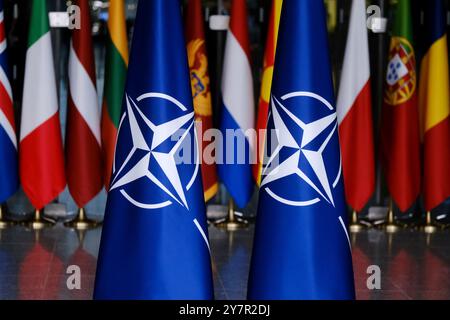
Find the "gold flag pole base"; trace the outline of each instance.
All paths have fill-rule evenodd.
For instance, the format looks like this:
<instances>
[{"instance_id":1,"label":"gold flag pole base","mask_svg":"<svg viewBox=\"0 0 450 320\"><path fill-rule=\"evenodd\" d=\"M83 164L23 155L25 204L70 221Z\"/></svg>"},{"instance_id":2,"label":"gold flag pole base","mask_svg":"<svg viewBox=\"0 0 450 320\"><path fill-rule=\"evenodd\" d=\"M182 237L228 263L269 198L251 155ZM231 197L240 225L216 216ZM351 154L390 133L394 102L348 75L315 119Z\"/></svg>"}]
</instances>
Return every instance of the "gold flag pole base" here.
<instances>
[{"instance_id":1,"label":"gold flag pole base","mask_svg":"<svg viewBox=\"0 0 450 320\"><path fill-rule=\"evenodd\" d=\"M399 231L401 227L395 222L394 215L393 204L391 199L390 207L389 205L389 210L388 214L387 221L383 226L386 232L389 233L395 233Z\"/></svg>"},{"instance_id":2,"label":"gold flag pole base","mask_svg":"<svg viewBox=\"0 0 450 320\"><path fill-rule=\"evenodd\" d=\"M424 232L428 234L432 234L438 231L439 227L432 221L431 212L429 211L427 211L426 216L426 224L420 228L424 231Z\"/></svg>"},{"instance_id":3,"label":"gold flag pole base","mask_svg":"<svg viewBox=\"0 0 450 320\"><path fill-rule=\"evenodd\" d=\"M0 204L0 230L2 229L6 229L10 227L15 225L15 223L14 222L7 219L5 219L3 209L3 208Z\"/></svg>"},{"instance_id":4,"label":"gold flag pole base","mask_svg":"<svg viewBox=\"0 0 450 320\"><path fill-rule=\"evenodd\" d=\"M98 228L101 224L102 223L88 218L87 219L86 213L84 208L80 208L77 216L74 220L64 223L65 226L72 229L79 230L86 230Z\"/></svg>"},{"instance_id":5,"label":"gold flag pole base","mask_svg":"<svg viewBox=\"0 0 450 320\"><path fill-rule=\"evenodd\" d=\"M241 218L236 216L235 214L234 205L234 200L230 199L228 211L228 216L225 220L219 221L214 225L218 228L223 229L229 231L234 231L242 229L248 228L249 224L247 220Z\"/></svg>"},{"instance_id":6,"label":"gold flag pole base","mask_svg":"<svg viewBox=\"0 0 450 320\"><path fill-rule=\"evenodd\" d=\"M55 225L55 221L51 219L42 216L42 214L41 210L35 210L34 216L33 220L29 221L25 223L26 227L27 227L33 230L40 230L51 227Z\"/></svg>"},{"instance_id":7,"label":"gold flag pole base","mask_svg":"<svg viewBox=\"0 0 450 320\"><path fill-rule=\"evenodd\" d=\"M351 222L349 228L351 233L356 233L360 232L365 229L365 226L359 222L358 215L356 211L354 210L352 213L352 217Z\"/></svg>"}]
</instances>

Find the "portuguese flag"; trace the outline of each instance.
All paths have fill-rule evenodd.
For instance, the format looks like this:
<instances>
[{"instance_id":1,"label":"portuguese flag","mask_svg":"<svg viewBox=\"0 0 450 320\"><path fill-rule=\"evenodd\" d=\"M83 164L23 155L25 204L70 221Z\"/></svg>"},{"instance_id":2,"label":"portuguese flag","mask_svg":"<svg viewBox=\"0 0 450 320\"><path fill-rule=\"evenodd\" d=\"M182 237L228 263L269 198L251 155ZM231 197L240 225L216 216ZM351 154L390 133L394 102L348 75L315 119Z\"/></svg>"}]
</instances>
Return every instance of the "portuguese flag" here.
<instances>
[{"instance_id":1,"label":"portuguese flag","mask_svg":"<svg viewBox=\"0 0 450 320\"><path fill-rule=\"evenodd\" d=\"M208 60L206 52L205 42L204 21L202 11L201 0L190 0L188 4L186 18L186 37L191 83L197 128L199 133L200 150L204 156L201 167L205 201L208 201L215 196L218 190L218 181L214 159L206 159L207 153L202 151L207 147L201 138L204 132L213 127L212 118L212 107L210 85L210 80L208 70Z\"/></svg>"},{"instance_id":2,"label":"portuguese flag","mask_svg":"<svg viewBox=\"0 0 450 320\"><path fill-rule=\"evenodd\" d=\"M388 68L387 68L384 104L382 112L381 147L382 163L388 188L393 200L401 211L405 211L412 206L420 193L421 182L420 155L420 141L418 108L416 62L413 40L410 0L398 0L390 48Z\"/></svg>"},{"instance_id":3,"label":"portuguese flag","mask_svg":"<svg viewBox=\"0 0 450 320\"><path fill-rule=\"evenodd\" d=\"M450 196L450 85L448 69L448 49L446 27L446 17L443 2L439 0L427 0L425 15L426 37L426 52L421 64L420 99L421 121L424 167L424 201L426 210L432 210L444 201Z\"/></svg>"},{"instance_id":4,"label":"portuguese flag","mask_svg":"<svg viewBox=\"0 0 450 320\"><path fill-rule=\"evenodd\" d=\"M105 73L105 87L102 111L101 130L105 172L104 173L105 186L108 191L112 172L117 132L119 126L121 110L126 78L129 54L126 26L124 0L110 0L108 27L108 36Z\"/></svg>"}]
</instances>

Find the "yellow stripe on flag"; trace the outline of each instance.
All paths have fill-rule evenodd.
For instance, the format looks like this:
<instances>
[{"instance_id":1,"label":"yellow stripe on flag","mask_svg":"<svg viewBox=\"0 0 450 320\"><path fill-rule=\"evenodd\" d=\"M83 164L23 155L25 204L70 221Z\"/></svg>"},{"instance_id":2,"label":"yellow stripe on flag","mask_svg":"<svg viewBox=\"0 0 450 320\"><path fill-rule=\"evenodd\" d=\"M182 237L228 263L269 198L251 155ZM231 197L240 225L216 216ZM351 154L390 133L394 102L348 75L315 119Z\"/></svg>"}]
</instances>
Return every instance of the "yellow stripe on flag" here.
<instances>
[{"instance_id":1,"label":"yellow stripe on flag","mask_svg":"<svg viewBox=\"0 0 450 320\"><path fill-rule=\"evenodd\" d=\"M439 124L450 115L450 96L449 92L450 88L449 83L447 47L447 36L445 35L433 44L422 61L421 69L422 71L420 83L420 107L422 126L422 134Z\"/></svg>"},{"instance_id":2,"label":"yellow stripe on flag","mask_svg":"<svg viewBox=\"0 0 450 320\"><path fill-rule=\"evenodd\" d=\"M127 66L128 64L128 46L126 30L125 9L123 0L111 0L110 3L108 25L109 34L114 45L116 47Z\"/></svg>"}]
</instances>

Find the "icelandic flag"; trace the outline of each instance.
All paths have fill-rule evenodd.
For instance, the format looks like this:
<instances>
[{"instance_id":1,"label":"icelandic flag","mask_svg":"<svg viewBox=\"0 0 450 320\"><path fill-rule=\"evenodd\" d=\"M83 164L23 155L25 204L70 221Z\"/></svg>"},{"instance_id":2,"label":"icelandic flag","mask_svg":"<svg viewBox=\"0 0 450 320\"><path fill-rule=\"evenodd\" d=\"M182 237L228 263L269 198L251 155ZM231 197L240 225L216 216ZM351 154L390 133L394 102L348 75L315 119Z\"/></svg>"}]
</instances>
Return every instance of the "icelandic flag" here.
<instances>
[{"instance_id":1,"label":"icelandic flag","mask_svg":"<svg viewBox=\"0 0 450 320\"><path fill-rule=\"evenodd\" d=\"M332 81L324 5L322 1L312 0L286 1L283 4L272 91L268 128L267 146L270 157L263 170L249 283L248 297L255 300L278 299L354 299L354 288L351 249L347 227L347 217L343 184L337 120Z\"/></svg>"},{"instance_id":2,"label":"icelandic flag","mask_svg":"<svg viewBox=\"0 0 450 320\"><path fill-rule=\"evenodd\" d=\"M110 190L108 198L98 264L94 298L104 300L128 299L147 300L200 300L213 298L213 290L210 254L197 139L194 122L194 113L188 65L179 0L140 0L138 7L127 81L119 129Z\"/></svg>"},{"instance_id":3,"label":"icelandic flag","mask_svg":"<svg viewBox=\"0 0 450 320\"><path fill-rule=\"evenodd\" d=\"M222 81L222 94L223 104L220 128L223 135L223 145L220 149L218 172L222 181L238 206L242 208L246 206L252 195L254 188L254 182L252 174L251 155L254 155L254 136L247 134L254 130L254 107L254 98L252 74L250 62L250 45L248 29L246 1L232 0L230 26L228 31L224 56L224 61Z\"/></svg>"},{"instance_id":4,"label":"icelandic flag","mask_svg":"<svg viewBox=\"0 0 450 320\"><path fill-rule=\"evenodd\" d=\"M12 90L8 75L9 71L7 55L7 43L4 24L4 19L3 0L0 0L0 157L1 161L0 166L0 204L7 200L17 189L19 180L18 175L17 152L17 140L15 128L14 112L13 105Z\"/></svg>"}]
</instances>

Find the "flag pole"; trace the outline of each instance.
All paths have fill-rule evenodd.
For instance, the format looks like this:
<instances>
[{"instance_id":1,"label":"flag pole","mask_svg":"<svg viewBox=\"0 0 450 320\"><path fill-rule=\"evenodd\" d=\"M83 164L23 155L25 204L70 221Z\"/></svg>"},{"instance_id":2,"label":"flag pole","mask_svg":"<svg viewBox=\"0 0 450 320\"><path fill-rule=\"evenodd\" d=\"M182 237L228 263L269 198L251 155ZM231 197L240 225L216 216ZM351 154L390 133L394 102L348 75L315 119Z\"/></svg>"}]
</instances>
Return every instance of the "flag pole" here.
<instances>
[{"instance_id":1,"label":"flag pole","mask_svg":"<svg viewBox=\"0 0 450 320\"><path fill-rule=\"evenodd\" d=\"M358 216L358 212L355 210L353 210L352 213L350 226L350 232L353 233L357 233L365 229L366 226L360 223Z\"/></svg>"},{"instance_id":2,"label":"flag pole","mask_svg":"<svg viewBox=\"0 0 450 320\"><path fill-rule=\"evenodd\" d=\"M400 227L395 221L393 203L392 197L390 200L388 214L386 224L385 222L384 227L387 233L396 233L400 228Z\"/></svg>"},{"instance_id":3,"label":"flag pole","mask_svg":"<svg viewBox=\"0 0 450 320\"><path fill-rule=\"evenodd\" d=\"M33 220L27 222L26 225L29 228L33 230L40 230L42 229L51 227L55 225L55 221L46 217L43 217L42 212L41 210L37 209L34 212L34 216Z\"/></svg>"},{"instance_id":4,"label":"flag pole","mask_svg":"<svg viewBox=\"0 0 450 320\"><path fill-rule=\"evenodd\" d=\"M234 231L247 228L249 224L248 221L242 218L236 216L235 211L235 206L234 199L230 198L228 206L228 217L224 220L217 222L216 225L217 228L222 229L229 231Z\"/></svg>"},{"instance_id":5,"label":"flag pole","mask_svg":"<svg viewBox=\"0 0 450 320\"><path fill-rule=\"evenodd\" d=\"M77 230L85 230L94 229L100 226L101 224L100 222L90 219L87 217L86 212L84 208L80 208L78 211L77 217L73 220L65 223L64 225L69 228L71 228Z\"/></svg>"},{"instance_id":6,"label":"flag pole","mask_svg":"<svg viewBox=\"0 0 450 320\"><path fill-rule=\"evenodd\" d=\"M432 234L436 232L438 230L438 226L434 223L431 215L431 211L427 211L426 214L426 218L425 225L421 227L423 231L428 234Z\"/></svg>"},{"instance_id":7,"label":"flag pole","mask_svg":"<svg viewBox=\"0 0 450 320\"><path fill-rule=\"evenodd\" d=\"M3 229L5 229L9 227L14 225L15 224L14 222L9 220L4 217L4 214L3 205L0 204L0 230Z\"/></svg>"}]
</instances>

